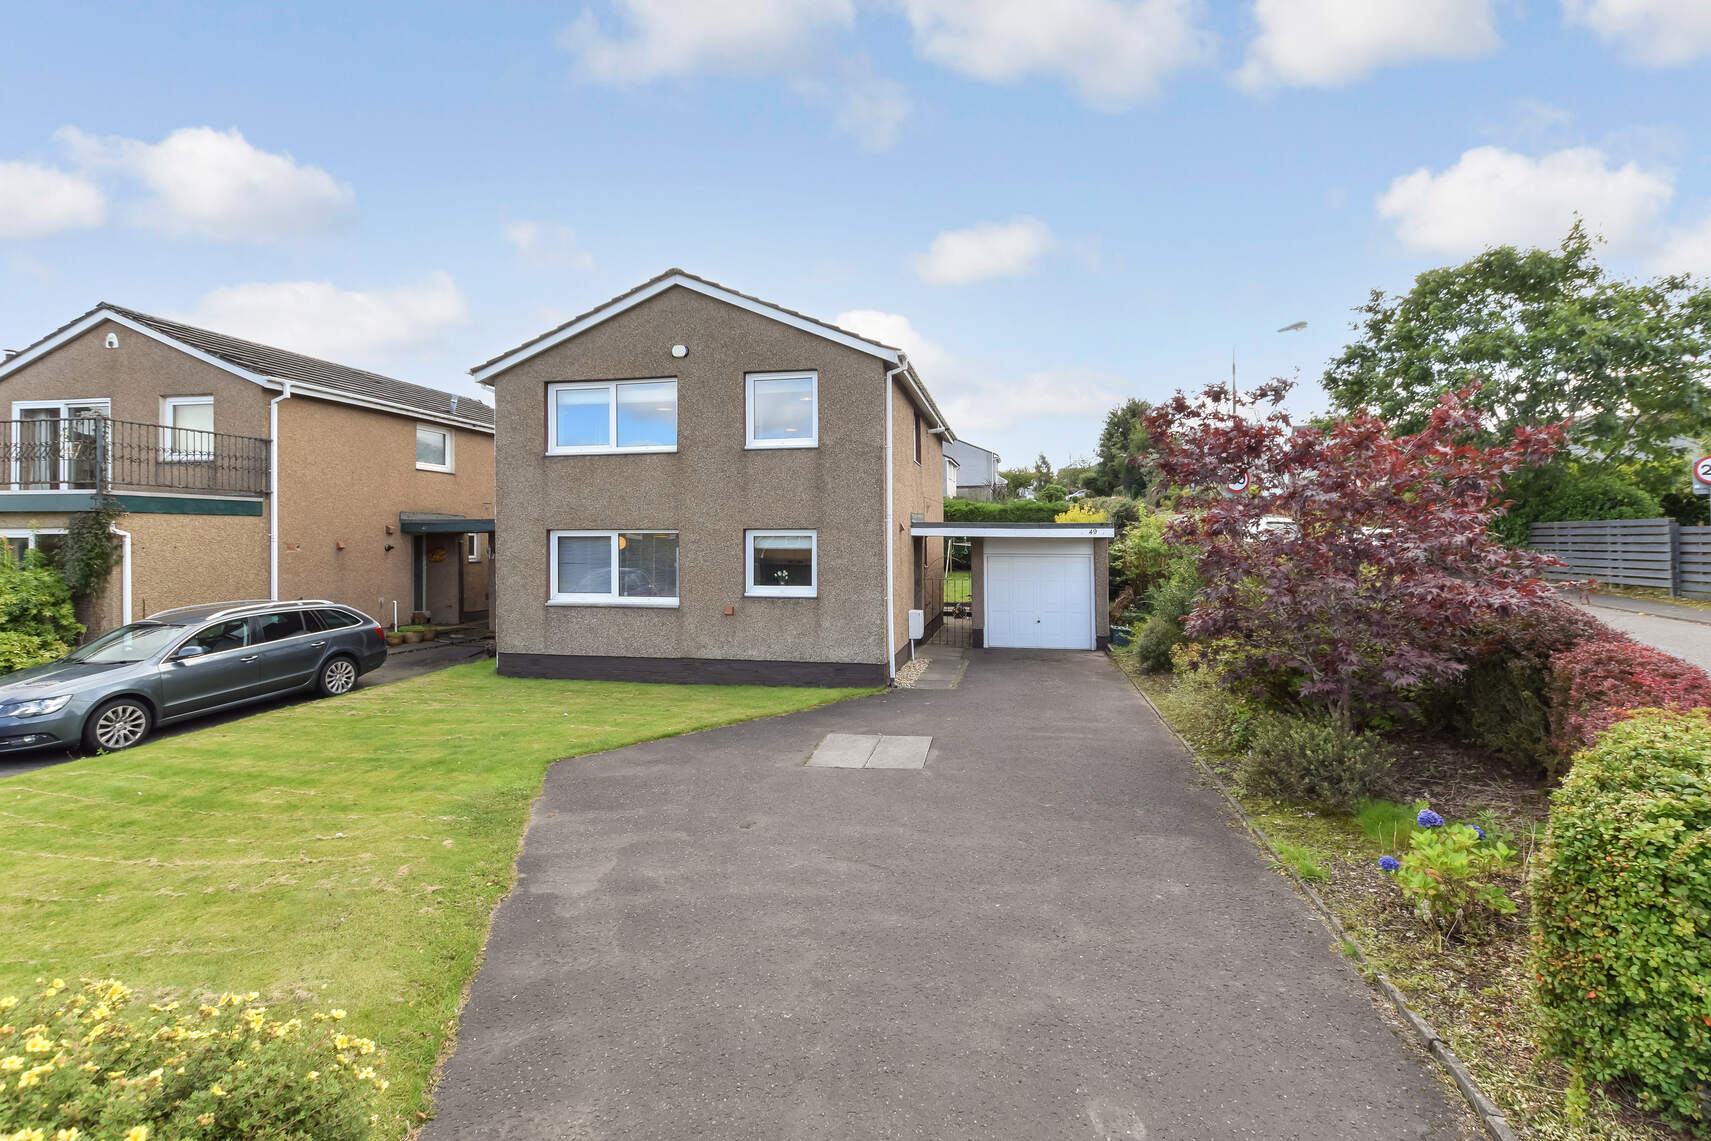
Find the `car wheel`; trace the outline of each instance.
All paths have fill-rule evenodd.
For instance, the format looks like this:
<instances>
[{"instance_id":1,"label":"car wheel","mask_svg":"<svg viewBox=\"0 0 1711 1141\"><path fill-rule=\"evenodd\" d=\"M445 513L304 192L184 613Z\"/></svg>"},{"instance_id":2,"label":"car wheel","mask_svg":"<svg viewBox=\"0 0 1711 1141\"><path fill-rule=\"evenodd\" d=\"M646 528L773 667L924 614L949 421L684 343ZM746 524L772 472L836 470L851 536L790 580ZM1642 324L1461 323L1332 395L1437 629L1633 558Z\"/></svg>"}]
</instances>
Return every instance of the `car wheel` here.
<instances>
[{"instance_id":1,"label":"car wheel","mask_svg":"<svg viewBox=\"0 0 1711 1141\"><path fill-rule=\"evenodd\" d=\"M323 696L338 696L349 692L355 688L358 676L357 664L350 657L336 656L324 663L318 675L318 691Z\"/></svg>"},{"instance_id":2,"label":"car wheel","mask_svg":"<svg viewBox=\"0 0 1711 1141\"><path fill-rule=\"evenodd\" d=\"M117 751L134 746L146 738L152 728L153 716L147 705L135 698L119 698L104 703L95 709L86 722L83 735L83 743L87 751Z\"/></svg>"}]
</instances>

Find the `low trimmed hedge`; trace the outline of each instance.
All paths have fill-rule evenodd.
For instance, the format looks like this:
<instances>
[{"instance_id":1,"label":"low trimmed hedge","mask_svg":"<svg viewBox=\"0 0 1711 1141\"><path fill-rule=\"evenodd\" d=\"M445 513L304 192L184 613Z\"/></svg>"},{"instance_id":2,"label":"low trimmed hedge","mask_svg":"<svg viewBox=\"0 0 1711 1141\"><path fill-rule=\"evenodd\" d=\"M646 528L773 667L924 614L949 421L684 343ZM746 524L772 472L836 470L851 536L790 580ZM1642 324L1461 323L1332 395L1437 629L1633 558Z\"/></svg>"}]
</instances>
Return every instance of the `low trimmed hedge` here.
<instances>
[{"instance_id":1,"label":"low trimmed hedge","mask_svg":"<svg viewBox=\"0 0 1711 1141\"><path fill-rule=\"evenodd\" d=\"M1702 1137L1711 1132L1711 942L1711 714L1700 712L1648 712L1617 723L1575 759L1573 768L1553 797L1549 826L1532 881L1533 969L1541 1011L1545 1045L1593 1081L1622 1081L1635 1087L1642 1104L1687 1125Z\"/></svg>"},{"instance_id":2,"label":"low trimmed hedge","mask_svg":"<svg viewBox=\"0 0 1711 1141\"><path fill-rule=\"evenodd\" d=\"M1068 511L1071 505L1067 501L1016 500L1000 503L992 503L956 498L944 500L944 518L946 522L994 523L1003 522L1051 523L1057 515Z\"/></svg>"},{"instance_id":3,"label":"low trimmed hedge","mask_svg":"<svg viewBox=\"0 0 1711 1141\"><path fill-rule=\"evenodd\" d=\"M1551 725L1553 742L1564 755L1590 744L1625 713L1638 708L1672 708L1685 710L1711 706L1711 674L1677 657L1618 636L1589 639L1551 656Z\"/></svg>"}]
</instances>

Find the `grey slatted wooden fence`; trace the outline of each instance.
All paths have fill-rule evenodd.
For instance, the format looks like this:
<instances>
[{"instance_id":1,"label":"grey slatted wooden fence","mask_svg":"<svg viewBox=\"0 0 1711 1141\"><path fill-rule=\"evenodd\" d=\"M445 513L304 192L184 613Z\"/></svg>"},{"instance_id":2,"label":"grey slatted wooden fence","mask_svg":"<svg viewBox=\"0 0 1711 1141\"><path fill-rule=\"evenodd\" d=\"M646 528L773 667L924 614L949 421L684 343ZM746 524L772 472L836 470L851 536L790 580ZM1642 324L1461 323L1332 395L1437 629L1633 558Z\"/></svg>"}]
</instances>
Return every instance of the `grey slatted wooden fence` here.
<instances>
[{"instance_id":1,"label":"grey slatted wooden fence","mask_svg":"<svg viewBox=\"0 0 1711 1141\"><path fill-rule=\"evenodd\" d=\"M1561 559L1566 565L1556 571L1556 578L1592 578L1614 585L1649 587L1677 594L1711 597L1711 526L1681 526L1671 518L1535 523L1531 526L1531 546Z\"/></svg>"}]
</instances>

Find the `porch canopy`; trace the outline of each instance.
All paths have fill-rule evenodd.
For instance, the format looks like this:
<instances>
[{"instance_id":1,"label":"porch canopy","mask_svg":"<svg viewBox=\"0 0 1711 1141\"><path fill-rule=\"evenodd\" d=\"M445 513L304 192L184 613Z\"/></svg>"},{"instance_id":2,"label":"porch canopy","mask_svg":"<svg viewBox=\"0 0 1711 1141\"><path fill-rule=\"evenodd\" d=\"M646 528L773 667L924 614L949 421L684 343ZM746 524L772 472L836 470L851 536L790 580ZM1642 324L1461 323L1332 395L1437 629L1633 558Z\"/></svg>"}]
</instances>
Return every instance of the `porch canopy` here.
<instances>
[{"instance_id":1,"label":"porch canopy","mask_svg":"<svg viewBox=\"0 0 1711 1141\"><path fill-rule=\"evenodd\" d=\"M399 512L400 530L402 534L495 533L494 518L476 518L434 513L412 512Z\"/></svg>"}]
</instances>

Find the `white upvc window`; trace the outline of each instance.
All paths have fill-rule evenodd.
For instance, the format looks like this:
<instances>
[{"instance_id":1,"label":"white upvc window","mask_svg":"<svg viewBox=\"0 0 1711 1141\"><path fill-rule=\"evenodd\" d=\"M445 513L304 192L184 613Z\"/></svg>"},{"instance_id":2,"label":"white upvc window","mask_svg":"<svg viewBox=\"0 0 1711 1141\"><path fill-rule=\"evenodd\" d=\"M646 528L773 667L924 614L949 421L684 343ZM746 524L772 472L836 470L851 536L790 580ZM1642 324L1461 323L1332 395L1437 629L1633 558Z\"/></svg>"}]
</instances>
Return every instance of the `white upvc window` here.
<instances>
[{"instance_id":1,"label":"white upvc window","mask_svg":"<svg viewBox=\"0 0 1711 1141\"><path fill-rule=\"evenodd\" d=\"M571 454L674 452L677 448L678 385L675 377L624 381L555 383L547 386L547 454Z\"/></svg>"},{"instance_id":2,"label":"white upvc window","mask_svg":"<svg viewBox=\"0 0 1711 1141\"><path fill-rule=\"evenodd\" d=\"M549 605L601 605L674 607L678 605L678 533L667 531L609 531L569 530L549 532Z\"/></svg>"},{"instance_id":3,"label":"white upvc window","mask_svg":"<svg viewBox=\"0 0 1711 1141\"><path fill-rule=\"evenodd\" d=\"M800 372L754 373L745 374L746 406L746 447L751 448L810 448L818 445L818 377L816 371Z\"/></svg>"},{"instance_id":4,"label":"white upvc window","mask_svg":"<svg viewBox=\"0 0 1711 1141\"><path fill-rule=\"evenodd\" d=\"M745 595L753 597L817 597L817 532L812 530L750 530L745 532L746 566Z\"/></svg>"},{"instance_id":5,"label":"white upvc window","mask_svg":"<svg viewBox=\"0 0 1711 1141\"><path fill-rule=\"evenodd\" d=\"M95 487L107 473L100 470L103 457L110 472L111 456L102 456L108 434L104 422L110 415L110 403L105 397L82 400L52 401L14 401L11 406L13 458L10 471L0 478L9 478L11 490L83 490Z\"/></svg>"},{"instance_id":6,"label":"white upvc window","mask_svg":"<svg viewBox=\"0 0 1711 1141\"><path fill-rule=\"evenodd\" d=\"M466 533L466 558L469 563L477 563L481 561L482 533Z\"/></svg>"},{"instance_id":7,"label":"white upvc window","mask_svg":"<svg viewBox=\"0 0 1711 1141\"><path fill-rule=\"evenodd\" d=\"M418 424L416 430L416 470L453 473L455 469L454 462L454 434L450 429Z\"/></svg>"},{"instance_id":8,"label":"white upvc window","mask_svg":"<svg viewBox=\"0 0 1711 1141\"><path fill-rule=\"evenodd\" d=\"M34 530L0 530L0 552L7 553L20 564L29 550L37 550L50 559L54 557L63 542L66 531L62 529L38 529Z\"/></svg>"},{"instance_id":9,"label":"white upvc window","mask_svg":"<svg viewBox=\"0 0 1711 1141\"><path fill-rule=\"evenodd\" d=\"M170 462L208 462L214 460L214 399L212 395L161 398L161 411L163 460Z\"/></svg>"}]
</instances>

